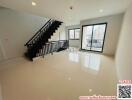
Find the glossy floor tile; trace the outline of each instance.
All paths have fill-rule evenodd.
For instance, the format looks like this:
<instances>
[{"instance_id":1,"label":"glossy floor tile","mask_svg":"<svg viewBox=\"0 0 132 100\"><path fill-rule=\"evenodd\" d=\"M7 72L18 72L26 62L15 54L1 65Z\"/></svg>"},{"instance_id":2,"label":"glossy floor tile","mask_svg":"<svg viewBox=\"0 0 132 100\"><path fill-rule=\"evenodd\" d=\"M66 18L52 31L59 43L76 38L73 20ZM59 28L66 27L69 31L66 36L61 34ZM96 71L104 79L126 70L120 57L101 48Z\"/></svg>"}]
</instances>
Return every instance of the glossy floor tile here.
<instances>
[{"instance_id":1,"label":"glossy floor tile","mask_svg":"<svg viewBox=\"0 0 132 100\"><path fill-rule=\"evenodd\" d=\"M6 100L79 100L79 96L98 95L106 95L104 96L116 95L116 83L117 85L116 69L114 65L114 59L111 57L106 56L98 54L90 53L86 52L82 52L75 50L68 50L63 52L55 53L52 55L47 55L44 59L42 58L38 59L33 62L30 62L23 58L20 58L8 61L0 64L1 71L0 72L0 79L2 91L3 99Z\"/></svg>"}]
</instances>

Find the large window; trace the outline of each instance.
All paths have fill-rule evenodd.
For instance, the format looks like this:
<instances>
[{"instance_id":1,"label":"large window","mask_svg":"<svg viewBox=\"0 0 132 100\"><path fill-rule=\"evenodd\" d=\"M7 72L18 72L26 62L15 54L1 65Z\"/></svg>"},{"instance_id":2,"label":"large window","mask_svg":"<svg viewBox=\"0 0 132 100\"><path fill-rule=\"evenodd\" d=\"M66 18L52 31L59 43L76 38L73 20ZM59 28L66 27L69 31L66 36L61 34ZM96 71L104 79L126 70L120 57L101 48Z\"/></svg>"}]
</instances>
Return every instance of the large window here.
<instances>
[{"instance_id":1,"label":"large window","mask_svg":"<svg viewBox=\"0 0 132 100\"><path fill-rule=\"evenodd\" d=\"M70 29L69 32L69 39L75 40L73 39L79 39L80 33L80 29Z\"/></svg>"},{"instance_id":2,"label":"large window","mask_svg":"<svg viewBox=\"0 0 132 100\"><path fill-rule=\"evenodd\" d=\"M107 23L101 23L103 24L88 25L82 27L83 32L82 41L82 49L93 51L103 52L101 51L103 51L103 47L104 43L105 35Z\"/></svg>"}]
</instances>

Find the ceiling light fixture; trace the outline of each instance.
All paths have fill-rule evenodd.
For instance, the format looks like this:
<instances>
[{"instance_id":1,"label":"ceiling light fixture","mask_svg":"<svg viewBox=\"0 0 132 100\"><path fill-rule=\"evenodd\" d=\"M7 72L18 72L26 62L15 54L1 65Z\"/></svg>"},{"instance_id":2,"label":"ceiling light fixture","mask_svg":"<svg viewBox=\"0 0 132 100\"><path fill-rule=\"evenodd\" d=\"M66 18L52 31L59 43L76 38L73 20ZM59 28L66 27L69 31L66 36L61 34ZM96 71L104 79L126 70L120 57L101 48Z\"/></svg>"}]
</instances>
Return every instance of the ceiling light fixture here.
<instances>
[{"instance_id":1,"label":"ceiling light fixture","mask_svg":"<svg viewBox=\"0 0 132 100\"><path fill-rule=\"evenodd\" d=\"M36 6L36 3L34 2L32 2L32 6Z\"/></svg>"},{"instance_id":2,"label":"ceiling light fixture","mask_svg":"<svg viewBox=\"0 0 132 100\"><path fill-rule=\"evenodd\" d=\"M101 13L105 10L102 9L100 9L99 12Z\"/></svg>"}]
</instances>

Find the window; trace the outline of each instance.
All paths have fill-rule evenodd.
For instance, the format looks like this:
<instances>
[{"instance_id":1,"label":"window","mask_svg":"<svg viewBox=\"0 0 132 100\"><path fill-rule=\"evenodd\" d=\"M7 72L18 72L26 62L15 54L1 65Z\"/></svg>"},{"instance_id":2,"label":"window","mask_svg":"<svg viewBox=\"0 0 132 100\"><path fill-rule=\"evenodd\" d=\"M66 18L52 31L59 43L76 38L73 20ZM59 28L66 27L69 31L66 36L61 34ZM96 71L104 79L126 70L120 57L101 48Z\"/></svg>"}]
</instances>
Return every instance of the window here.
<instances>
[{"instance_id":1,"label":"window","mask_svg":"<svg viewBox=\"0 0 132 100\"><path fill-rule=\"evenodd\" d=\"M69 32L69 39L75 40L73 39L79 39L80 33L80 29L70 29Z\"/></svg>"},{"instance_id":2,"label":"window","mask_svg":"<svg viewBox=\"0 0 132 100\"><path fill-rule=\"evenodd\" d=\"M73 39L74 39L74 30L69 30L69 35L70 37L68 38Z\"/></svg>"},{"instance_id":3,"label":"window","mask_svg":"<svg viewBox=\"0 0 132 100\"><path fill-rule=\"evenodd\" d=\"M107 23L100 23L102 24L87 25L83 26L82 28L83 32L82 30L83 33L82 40L82 49L93 51L95 51L102 52L103 50L105 35L106 31Z\"/></svg>"},{"instance_id":4,"label":"window","mask_svg":"<svg viewBox=\"0 0 132 100\"><path fill-rule=\"evenodd\" d=\"M75 39L79 39L80 31L80 29L75 29Z\"/></svg>"}]
</instances>

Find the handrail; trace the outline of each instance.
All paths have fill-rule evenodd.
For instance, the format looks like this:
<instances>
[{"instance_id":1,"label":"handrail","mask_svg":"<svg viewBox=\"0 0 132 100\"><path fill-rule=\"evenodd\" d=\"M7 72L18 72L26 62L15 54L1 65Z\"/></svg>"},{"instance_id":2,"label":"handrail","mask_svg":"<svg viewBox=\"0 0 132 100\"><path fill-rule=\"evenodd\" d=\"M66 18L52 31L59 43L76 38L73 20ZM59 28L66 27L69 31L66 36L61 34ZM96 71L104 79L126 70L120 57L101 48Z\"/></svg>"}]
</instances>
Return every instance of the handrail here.
<instances>
[{"instance_id":1,"label":"handrail","mask_svg":"<svg viewBox=\"0 0 132 100\"><path fill-rule=\"evenodd\" d=\"M69 47L69 43L68 40L60 40L56 41L50 41L46 43L38 54L38 56L43 56L44 58L45 55L50 53L53 54L53 52L57 52L67 49ZM63 42L63 44L60 43ZM41 53L41 51L42 51L42 52Z\"/></svg>"},{"instance_id":2,"label":"handrail","mask_svg":"<svg viewBox=\"0 0 132 100\"><path fill-rule=\"evenodd\" d=\"M44 26L40 29L39 28L39 32L38 30L35 35L25 44L25 46L29 44L28 43L32 41L34 37L36 37L42 29L46 26L47 26L47 24L53 19L49 19L51 20L48 20Z\"/></svg>"}]
</instances>

